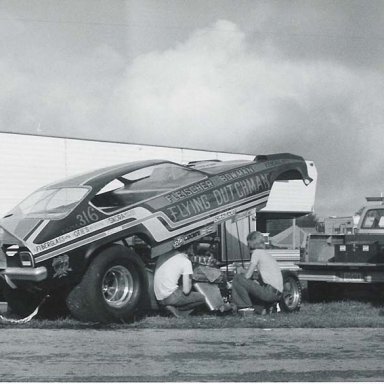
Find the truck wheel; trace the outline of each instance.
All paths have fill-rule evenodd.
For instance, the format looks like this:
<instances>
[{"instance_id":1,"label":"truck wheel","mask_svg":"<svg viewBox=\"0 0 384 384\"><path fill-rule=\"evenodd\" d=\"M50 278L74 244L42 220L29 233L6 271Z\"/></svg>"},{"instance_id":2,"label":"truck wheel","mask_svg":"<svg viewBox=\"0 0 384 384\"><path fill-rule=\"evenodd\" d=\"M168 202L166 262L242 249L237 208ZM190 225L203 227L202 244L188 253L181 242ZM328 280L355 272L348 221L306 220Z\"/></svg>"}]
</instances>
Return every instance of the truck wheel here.
<instances>
[{"instance_id":1,"label":"truck wheel","mask_svg":"<svg viewBox=\"0 0 384 384\"><path fill-rule=\"evenodd\" d=\"M330 296L329 287L327 283L319 281L308 281L307 294L308 292L308 301L312 303L316 303L323 302L330 300Z\"/></svg>"},{"instance_id":2,"label":"truck wheel","mask_svg":"<svg viewBox=\"0 0 384 384\"><path fill-rule=\"evenodd\" d=\"M141 301L145 299L146 275L144 266L140 258L132 251L120 245L114 245L102 251L90 264L80 283L71 291L66 300L68 308L73 316L81 321L104 322L102 323L117 321L129 321L137 308Z\"/></svg>"},{"instance_id":3,"label":"truck wheel","mask_svg":"<svg viewBox=\"0 0 384 384\"><path fill-rule=\"evenodd\" d=\"M284 288L282 296L279 303L280 307L283 312L291 312L298 311L300 308L302 300L302 290L300 282L296 275L292 274L283 275L283 286Z\"/></svg>"}]
</instances>

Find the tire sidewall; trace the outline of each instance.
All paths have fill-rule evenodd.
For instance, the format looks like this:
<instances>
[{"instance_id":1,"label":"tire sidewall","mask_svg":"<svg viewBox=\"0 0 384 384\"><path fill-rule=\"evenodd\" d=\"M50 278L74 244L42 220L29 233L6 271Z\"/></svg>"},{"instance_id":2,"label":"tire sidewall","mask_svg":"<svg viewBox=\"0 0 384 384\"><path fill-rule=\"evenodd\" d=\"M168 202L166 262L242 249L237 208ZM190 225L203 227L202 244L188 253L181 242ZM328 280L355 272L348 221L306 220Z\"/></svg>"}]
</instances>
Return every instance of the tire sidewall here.
<instances>
[{"instance_id":1,"label":"tire sidewall","mask_svg":"<svg viewBox=\"0 0 384 384\"><path fill-rule=\"evenodd\" d=\"M145 270L139 256L132 251L122 246L114 245L100 252L95 259L91 262L82 282L83 287L86 291L85 293L90 311L94 314L95 320L103 321L128 320L138 307L144 296L145 286ZM128 269L132 277L133 283L133 291L129 301L120 308L116 308L109 305L105 299L102 290L102 282L106 272L113 266L122 266Z\"/></svg>"}]
</instances>

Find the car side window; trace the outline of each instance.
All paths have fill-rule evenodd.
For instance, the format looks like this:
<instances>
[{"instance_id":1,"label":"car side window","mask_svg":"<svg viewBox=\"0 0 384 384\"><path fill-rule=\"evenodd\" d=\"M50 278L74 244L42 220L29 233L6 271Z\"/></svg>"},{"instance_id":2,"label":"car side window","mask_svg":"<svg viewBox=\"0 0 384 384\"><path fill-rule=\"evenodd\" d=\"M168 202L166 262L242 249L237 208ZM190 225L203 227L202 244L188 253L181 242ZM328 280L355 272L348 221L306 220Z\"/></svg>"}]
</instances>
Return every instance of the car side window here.
<instances>
[{"instance_id":1,"label":"car side window","mask_svg":"<svg viewBox=\"0 0 384 384\"><path fill-rule=\"evenodd\" d=\"M362 227L364 229L384 229L384 209L370 209L372 210L368 210L364 219Z\"/></svg>"},{"instance_id":2,"label":"car side window","mask_svg":"<svg viewBox=\"0 0 384 384\"><path fill-rule=\"evenodd\" d=\"M101 189L91 201L94 206L106 213L111 213L118 210L138 203L180 187L203 179L206 177L203 173L170 163L161 163L156 165L142 168L120 176L108 183Z\"/></svg>"},{"instance_id":3,"label":"car side window","mask_svg":"<svg viewBox=\"0 0 384 384\"><path fill-rule=\"evenodd\" d=\"M93 205L106 213L113 212L123 207L124 207L124 202L118 196L117 191L118 191L124 188L124 183L120 182L119 180L115 179L110 182L103 187L96 195L91 201Z\"/></svg>"}]
</instances>

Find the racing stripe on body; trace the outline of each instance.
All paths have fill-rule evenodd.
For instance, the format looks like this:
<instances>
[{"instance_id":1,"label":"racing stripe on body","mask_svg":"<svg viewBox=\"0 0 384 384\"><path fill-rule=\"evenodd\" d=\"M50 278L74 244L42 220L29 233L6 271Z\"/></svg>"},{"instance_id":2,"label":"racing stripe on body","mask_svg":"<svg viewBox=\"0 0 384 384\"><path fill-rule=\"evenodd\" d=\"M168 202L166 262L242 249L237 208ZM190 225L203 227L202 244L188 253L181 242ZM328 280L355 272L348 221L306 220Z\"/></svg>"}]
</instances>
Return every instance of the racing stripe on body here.
<instances>
[{"instance_id":1,"label":"racing stripe on body","mask_svg":"<svg viewBox=\"0 0 384 384\"><path fill-rule=\"evenodd\" d=\"M188 223L192 220L197 220L201 218L205 217L209 214L210 215L223 210L223 209L230 209L239 205L243 205L248 202L257 200L263 197L268 197L270 193L270 190L257 194L253 195L247 198L243 199L239 201L239 200L227 205L219 207L210 211L205 212L195 216L187 218L183 220L177 221L176 223L169 219L169 218L164 212L158 212L161 216L167 223L171 228L175 228L179 227Z\"/></svg>"},{"instance_id":2,"label":"racing stripe on body","mask_svg":"<svg viewBox=\"0 0 384 384\"><path fill-rule=\"evenodd\" d=\"M134 221L130 222L128 227L122 228L125 229L141 223L146 219L149 219L153 217L161 217L172 230L184 226L191 222L191 219L186 219L175 223L164 213L160 211L153 214L148 210L142 207L138 207L133 209L113 215L107 218L72 231L49 240L41 244L36 244L32 242L27 242L32 254L36 255L49 249L58 247L95 232L109 227L130 219L134 219ZM268 197L269 193L268 191L247 198L240 202L238 201L228 205L224 208L230 209L236 206L241 205L250 201L254 202L257 198ZM208 212L203 213L194 217L194 223L207 216L207 214L211 215L223 210L223 206ZM163 226L160 221L157 221L158 225ZM33 236L36 237L38 233Z\"/></svg>"},{"instance_id":3,"label":"racing stripe on body","mask_svg":"<svg viewBox=\"0 0 384 384\"><path fill-rule=\"evenodd\" d=\"M49 220L43 220L39 225L32 230L24 239L27 242L29 242L33 243L34 241L41 232L48 224L51 221Z\"/></svg>"},{"instance_id":4,"label":"racing stripe on body","mask_svg":"<svg viewBox=\"0 0 384 384\"><path fill-rule=\"evenodd\" d=\"M89 234L111 226L123 221L134 218L137 219L145 218L148 214L152 214L148 210L141 208L137 208L126 211L88 225L72 231L40 244L28 243L28 245L32 253L35 255L45 251L48 249L57 247L70 242L84 236Z\"/></svg>"},{"instance_id":5,"label":"racing stripe on body","mask_svg":"<svg viewBox=\"0 0 384 384\"><path fill-rule=\"evenodd\" d=\"M34 255L41 253L49 249L58 247L62 245L73 241L91 233L101 230L128 219L136 219L128 227L142 223L144 219L160 216L168 225L172 229L178 228L191 222L191 218L183 220L176 223L172 222L166 214L160 211L153 214L148 210L142 207L138 207L127 211L116 214L107 218L72 231L40 244L36 244L32 243L28 244L29 248ZM228 205L224 208L230 209L236 206L243 205L249 201L254 201L258 198L264 197L268 197L269 193L268 191L247 198L240 202L238 201ZM194 222L207 216L207 214L211 215L223 210L223 207L219 207L211 211L203 213L194 217ZM159 226L163 226L159 221Z\"/></svg>"},{"instance_id":6,"label":"racing stripe on body","mask_svg":"<svg viewBox=\"0 0 384 384\"><path fill-rule=\"evenodd\" d=\"M169 231L160 221L157 216L160 216L166 220L170 220L166 215L160 212L151 216L150 212L143 208L137 208L135 211L135 216L142 216L146 213L149 213L150 215L139 220L134 221L112 228L111 229L97 234L64 247L41 256L36 257L35 262L39 263L61 254L103 238L137 225L141 224L147 228L157 242L161 242L204 225L215 221L215 217L209 217L204 220L196 222L186 227L185 226L176 231ZM246 204L241 204L239 212L264 203L268 200L268 195ZM227 216L225 219L220 221L227 221Z\"/></svg>"}]
</instances>

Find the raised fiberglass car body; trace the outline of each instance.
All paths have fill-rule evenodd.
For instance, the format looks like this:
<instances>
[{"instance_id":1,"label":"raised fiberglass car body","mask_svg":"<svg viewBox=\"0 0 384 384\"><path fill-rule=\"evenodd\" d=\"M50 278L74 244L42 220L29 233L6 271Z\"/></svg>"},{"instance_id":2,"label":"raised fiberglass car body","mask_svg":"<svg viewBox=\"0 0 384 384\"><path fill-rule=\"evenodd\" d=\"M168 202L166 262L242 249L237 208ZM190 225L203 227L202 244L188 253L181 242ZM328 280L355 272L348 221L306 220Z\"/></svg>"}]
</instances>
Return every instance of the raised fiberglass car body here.
<instances>
[{"instance_id":1,"label":"raised fiberglass car body","mask_svg":"<svg viewBox=\"0 0 384 384\"><path fill-rule=\"evenodd\" d=\"M256 157L253 161L198 162L187 166L161 160L134 162L101 169L45 186L31 195L0 220L2 251L6 256L7 266L3 273L8 286L8 301L11 306L19 307L20 299L31 293L41 297L44 293L64 297L72 314L81 319L105 321L128 318L144 298L148 284L144 267L158 256L213 231L215 225L228 219L238 213L254 207L260 209L265 206L274 180L302 179L307 185L311 181L304 158L289 154L275 154ZM150 252L145 254L138 252L135 247L135 237L143 240Z\"/></svg>"}]
</instances>

